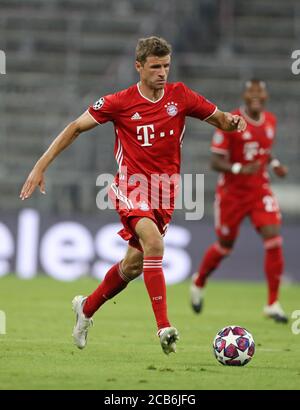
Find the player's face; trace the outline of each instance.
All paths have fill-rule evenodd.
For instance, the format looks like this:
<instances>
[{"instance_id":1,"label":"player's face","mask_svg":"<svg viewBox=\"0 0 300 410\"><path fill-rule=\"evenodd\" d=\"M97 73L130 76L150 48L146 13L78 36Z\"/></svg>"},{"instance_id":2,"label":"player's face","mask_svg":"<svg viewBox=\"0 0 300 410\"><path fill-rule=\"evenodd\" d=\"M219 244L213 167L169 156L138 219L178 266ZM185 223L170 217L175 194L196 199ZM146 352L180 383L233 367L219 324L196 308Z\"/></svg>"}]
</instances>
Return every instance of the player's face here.
<instances>
[{"instance_id":1,"label":"player's face","mask_svg":"<svg viewBox=\"0 0 300 410\"><path fill-rule=\"evenodd\" d=\"M136 68L140 75L141 82L142 82L150 88L155 90L159 90L164 88L167 81L168 76L170 67L170 63L171 57L169 55L162 57L152 56L148 56L145 63L143 65L136 61Z\"/></svg>"},{"instance_id":2,"label":"player's face","mask_svg":"<svg viewBox=\"0 0 300 410\"><path fill-rule=\"evenodd\" d=\"M246 106L250 112L259 113L263 111L265 103L268 97L268 95L265 86L262 85L258 83L250 83L250 84L246 89L244 93L244 99Z\"/></svg>"}]
</instances>

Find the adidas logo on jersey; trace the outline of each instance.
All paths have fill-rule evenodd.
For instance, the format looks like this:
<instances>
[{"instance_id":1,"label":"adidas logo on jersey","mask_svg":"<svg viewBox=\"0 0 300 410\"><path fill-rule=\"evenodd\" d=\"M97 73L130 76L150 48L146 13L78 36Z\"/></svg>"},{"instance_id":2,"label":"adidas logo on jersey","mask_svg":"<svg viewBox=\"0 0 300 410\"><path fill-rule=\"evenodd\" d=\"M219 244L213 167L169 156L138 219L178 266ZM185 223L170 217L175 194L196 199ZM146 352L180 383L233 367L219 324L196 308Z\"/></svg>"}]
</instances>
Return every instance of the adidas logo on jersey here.
<instances>
[{"instance_id":1,"label":"adidas logo on jersey","mask_svg":"<svg viewBox=\"0 0 300 410\"><path fill-rule=\"evenodd\" d=\"M142 119L142 118L137 111L131 118L131 120L138 120Z\"/></svg>"}]
</instances>

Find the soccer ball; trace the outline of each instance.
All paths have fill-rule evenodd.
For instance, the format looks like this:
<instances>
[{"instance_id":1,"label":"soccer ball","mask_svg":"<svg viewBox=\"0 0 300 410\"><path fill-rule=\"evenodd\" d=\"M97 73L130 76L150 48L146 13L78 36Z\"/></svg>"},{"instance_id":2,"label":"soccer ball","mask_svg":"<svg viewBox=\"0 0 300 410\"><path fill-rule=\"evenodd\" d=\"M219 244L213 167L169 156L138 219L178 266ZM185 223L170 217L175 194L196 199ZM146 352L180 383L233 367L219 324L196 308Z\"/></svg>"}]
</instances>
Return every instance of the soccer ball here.
<instances>
[{"instance_id":1,"label":"soccer ball","mask_svg":"<svg viewBox=\"0 0 300 410\"><path fill-rule=\"evenodd\" d=\"M220 363L224 365L237 366L243 366L247 364L252 358L254 354L255 350L255 345L253 337L249 331L239 326L232 325L225 327L218 332L213 342L213 351L216 358Z\"/></svg>"}]
</instances>

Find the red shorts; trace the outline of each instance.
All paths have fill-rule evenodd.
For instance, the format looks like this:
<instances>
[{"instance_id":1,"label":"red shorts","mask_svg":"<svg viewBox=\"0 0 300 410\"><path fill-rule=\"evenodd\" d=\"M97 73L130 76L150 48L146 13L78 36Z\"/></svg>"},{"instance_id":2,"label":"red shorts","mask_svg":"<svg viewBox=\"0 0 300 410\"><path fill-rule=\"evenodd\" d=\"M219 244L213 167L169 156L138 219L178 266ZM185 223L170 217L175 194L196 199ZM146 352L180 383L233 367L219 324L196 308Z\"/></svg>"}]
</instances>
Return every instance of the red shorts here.
<instances>
[{"instance_id":1,"label":"red shorts","mask_svg":"<svg viewBox=\"0 0 300 410\"><path fill-rule=\"evenodd\" d=\"M260 191L262 192L246 193L243 195L239 195L223 190L217 191L215 202L215 225L217 236L226 240L234 240L238 234L240 225L245 217L249 217L253 225L258 229L263 226L272 225L281 225L281 213L276 199L270 188L265 188Z\"/></svg>"},{"instance_id":2,"label":"red shorts","mask_svg":"<svg viewBox=\"0 0 300 410\"><path fill-rule=\"evenodd\" d=\"M117 188L115 184L113 184L115 188L109 190L109 197L113 203L115 208L119 215L124 228L117 233L125 240L128 241L129 245L141 251L142 252L143 250L140 244L139 239L135 231L135 226L140 218L146 217L154 221L163 237L166 232L174 210L174 208L166 209L151 209L150 205L150 201L144 199L143 201L137 201L129 200L128 196L124 196Z\"/></svg>"}]
</instances>

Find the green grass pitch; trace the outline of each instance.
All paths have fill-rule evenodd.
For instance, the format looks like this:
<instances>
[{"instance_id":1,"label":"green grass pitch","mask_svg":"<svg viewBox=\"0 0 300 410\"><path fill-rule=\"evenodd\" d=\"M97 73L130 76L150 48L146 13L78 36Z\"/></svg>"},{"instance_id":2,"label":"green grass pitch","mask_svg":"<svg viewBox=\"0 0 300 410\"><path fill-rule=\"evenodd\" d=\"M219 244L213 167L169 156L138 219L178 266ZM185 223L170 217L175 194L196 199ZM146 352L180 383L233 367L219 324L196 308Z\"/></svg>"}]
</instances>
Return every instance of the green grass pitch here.
<instances>
[{"instance_id":1,"label":"green grass pitch","mask_svg":"<svg viewBox=\"0 0 300 410\"><path fill-rule=\"evenodd\" d=\"M168 287L169 314L173 324L179 329L181 338L176 355L165 356L162 352L156 334L154 319L144 285L138 280L131 284L124 292L108 303L95 315L95 326L90 331L87 349L80 351L73 345L71 335L74 319L71 309L71 300L75 294L87 294L96 287L97 282L91 279L84 279L70 283L57 282L42 276L32 281L21 281L11 275L0 279L0 309L6 313L7 331L5 335L0 335L0 389L133 389L196 389L300 389L300 335L294 335L291 330L291 322L287 325L277 324L263 317L261 313L265 299L266 289L264 283L212 282L208 285L203 315L197 316L190 310L188 294L189 282ZM226 367L219 364L212 354L212 341L217 331L228 324L237 324L245 327L252 332L256 343L256 352L252 361L245 367ZM300 308L299 285L284 285L282 291L282 303L289 313Z\"/></svg>"}]
</instances>

